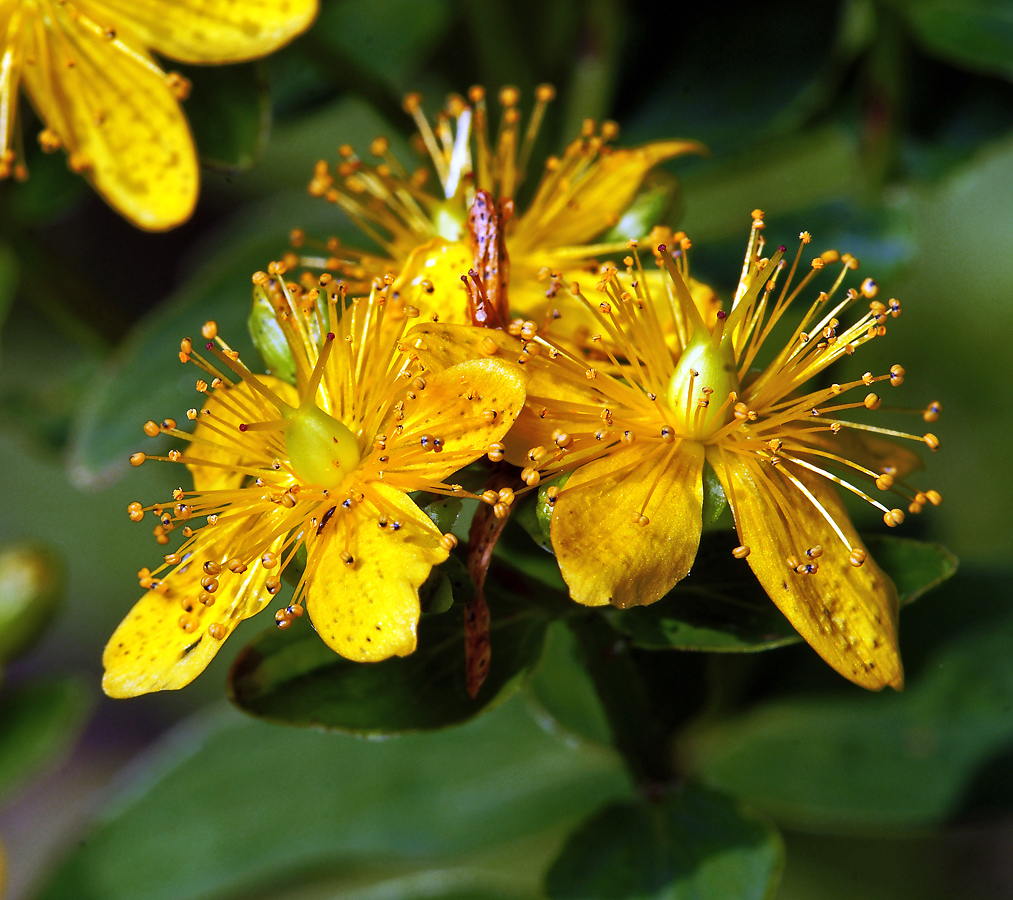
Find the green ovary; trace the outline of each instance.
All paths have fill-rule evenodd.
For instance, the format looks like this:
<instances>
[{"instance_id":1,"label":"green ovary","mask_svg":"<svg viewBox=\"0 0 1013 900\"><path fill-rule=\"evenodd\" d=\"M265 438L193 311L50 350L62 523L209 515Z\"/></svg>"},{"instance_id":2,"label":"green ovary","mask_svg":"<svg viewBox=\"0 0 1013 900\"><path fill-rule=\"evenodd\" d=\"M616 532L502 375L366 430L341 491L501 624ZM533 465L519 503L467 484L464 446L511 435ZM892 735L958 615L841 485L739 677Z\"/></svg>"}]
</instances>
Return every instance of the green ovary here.
<instances>
[{"instance_id":1,"label":"green ovary","mask_svg":"<svg viewBox=\"0 0 1013 900\"><path fill-rule=\"evenodd\" d=\"M304 404L291 414L285 432L285 443L292 468L303 482L329 488L339 486L346 476L357 467L361 459L357 441L352 431L339 421L311 404Z\"/></svg>"},{"instance_id":2,"label":"green ovary","mask_svg":"<svg viewBox=\"0 0 1013 900\"><path fill-rule=\"evenodd\" d=\"M724 339L717 344L711 334L704 334L691 341L679 359L669 384L667 398L669 407L686 437L696 440L704 440L733 419L733 403L725 403L730 393L739 391L740 387L730 340ZM707 407L699 407L700 400L708 400Z\"/></svg>"}]
</instances>

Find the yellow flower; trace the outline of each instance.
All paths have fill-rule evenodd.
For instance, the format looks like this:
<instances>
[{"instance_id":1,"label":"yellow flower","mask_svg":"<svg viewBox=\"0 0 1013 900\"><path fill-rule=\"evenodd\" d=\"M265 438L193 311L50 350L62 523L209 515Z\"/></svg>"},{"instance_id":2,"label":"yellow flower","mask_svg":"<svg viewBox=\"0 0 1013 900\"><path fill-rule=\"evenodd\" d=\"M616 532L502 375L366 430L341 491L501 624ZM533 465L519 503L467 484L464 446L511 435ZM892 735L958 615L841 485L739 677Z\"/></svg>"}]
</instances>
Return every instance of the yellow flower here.
<instances>
[{"instance_id":1,"label":"yellow flower","mask_svg":"<svg viewBox=\"0 0 1013 900\"><path fill-rule=\"evenodd\" d=\"M157 569L138 573L146 593L114 633L105 650L103 689L114 698L185 686L202 671L240 621L260 611L281 588L281 573L303 551L306 564L291 603L275 615L283 628L306 609L321 638L338 653L355 661L374 661L415 650L420 585L456 544L453 535L443 534L409 496L413 490L471 497L445 479L483 454L503 436L524 404L525 379L519 367L497 360L469 360L441 371L424 365L417 356L423 341L403 332L406 318L394 333L384 323L392 277L366 297L346 304L343 289L325 273L312 292L284 282L282 265L253 277L274 304L296 361L296 387L267 376L254 376L219 336L214 322L205 324L206 354L197 350L190 339L182 341L180 357L205 371L197 389L209 396L202 410L186 413L197 425L191 435L178 429L172 420L144 425L149 436L164 433L191 441L187 450L156 458L184 463L193 474L194 491L175 490L172 501L145 508L135 501L127 511L138 522L150 511L160 520L155 532L160 543L169 543L169 532L181 526L184 541ZM130 459L137 466L146 459L140 452Z\"/></svg>"},{"instance_id":2,"label":"yellow flower","mask_svg":"<svg viewBox=\"0 0 1013 900\"><path fill-rule=\"evenodd\" d=\"M334 171L321 159L309 191L338 205L384 252L377 256L329 241L324 255L304 257L306 264L329 269L351 279L367 279L388 270L401 272L395 290L424 287L432 298L423 312L436 312L443 322L469 322L469 293L461 279L473 270L489 295L493 308L508 289L510 309L524 316L542 316L555 290L596 265L595 256L624 251L627 242L592 243L618 223L652 167L675 156L703 150L698 143L681 139L655 142L636 148L614 148L619 126L607 121L598 129L590 119L560 157L550 157L531 200L523 212L514 206L553 88L545 84L536 90L535 108L522 131L518 89L507 87L498 94L502 112L496 144L490 138L489 117L484 88L472 87L468 99L452 95L433 127L422 112L420 94L410 94L405 101L438 177L439 192L426 189L429 173L425 168L408 174L389 150L387 139L377 138L369 149L377 164L364 162L348 144L339 149L342 158ZM295 243L302 247L306 236L297 231Z\"/></svg>"},{"instance_id":3,"label":"yellow flower","mask_svg":"<svg viewBox=\"0 0 1013 900\"><path fill-rule=\"evenodd\" d=\"M0 6L0 31L3 54L0 70L0 177L26 178L16 121L17 91L22 81L45 127L38 138L45 151L67 148L71 170L84 174L111 206L139 227L155 231L170 228L188 219L198 194L198 165L193 141L179 102L189 91L189 83L177 73L164 73L148 50L182 62L199 64L240 62L269 54L307 28L317 12L317 0L144 0L132 3L121 0L5 0Z\"/></svg>"},{"instance_id":4,"label":"yellow flower","mask_svg":"<svg viewBox=\"0 0 1013 900\"><path fill-rule=\"evenodd\" d=\"M482 345L489 354L507 351L525 362L530 379L527 405L504 452L526 468L522 475L529 485L568 472L565 487L549 486L547 496L554 505L549 533L562 574L575 601L592 606L650 604L691 572L700 541L705 462L716 472L733 514L739 542L733 556L747 560L763 587L802 636L838 672L864 687L902 686L903 676L896 640L898 600L894 585L867 554L836 490L840 486L877 507L890 527L904 520L904 511L872 495L892 492L912 514L940 501L939 493L912 488L905 479L920 464L919 457L882 437L911 438L935 450L940 444L934 434L912 435L849 418L852 412L880 409L880 396L867 390L877 383L901 384L903 368L808 390L804 386L835 361L885 333L887 321L901 313L898 301L880 302L872 279L841 294L844 279L859 263L832 250L814 258L806 275L795 283L810 236L803 233L799 250L789 265L783 246L765 258L762 213L757 209L741 278L731 310L706 324L688 290L686 253L660 244L655 253L671 279L664 296L651 295L638 260L628 256L625 279L613 265L603 267L594 301L576 283L570 290L600 324L586 354L569 353L530 330L520 355L508 335L461 331L455 342ZM772 332L814 276L838 262L842 266L831 287L813 298L787 343L760 372L752 368ZM453 347L422 331L432 359L454 360ZM871 301L853 324L842 325L838 316L861 300ZM939 417L939 403L919 411L927 422ZM852 402L845 394L863 390L868 392ZM519 459L517 446L530 448Z\"/></svg>"}]
</instances>

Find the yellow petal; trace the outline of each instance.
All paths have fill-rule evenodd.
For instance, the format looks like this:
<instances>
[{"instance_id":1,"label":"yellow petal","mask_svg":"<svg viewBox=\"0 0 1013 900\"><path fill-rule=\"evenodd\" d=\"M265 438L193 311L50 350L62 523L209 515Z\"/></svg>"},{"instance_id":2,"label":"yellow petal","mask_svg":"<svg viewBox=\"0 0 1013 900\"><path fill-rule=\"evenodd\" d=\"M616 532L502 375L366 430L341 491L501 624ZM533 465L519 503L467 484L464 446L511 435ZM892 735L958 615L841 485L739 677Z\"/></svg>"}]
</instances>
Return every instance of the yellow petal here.
<instances>
[{"instance_id":1,"label":"yellow petal","mask_svg":"<svg viewBox=\"0 0 1013 900\"><path fill-rule=\"evenodd\" d=\"M708 454L730 500L745 544L750 548L748 562L767 593L800 634L830 666L850 680L866 688L879 689L886 685L900 689L904 681L897 643L898 596L892 582L870 557L861 567L850 566L847 549L815 506L781 474L734 453L721 454L713 448ZM865 550L833 485L822 478L797 468L792 472L824 507L854 547ZM823 548L815 574L799 575L790 569L785 560L792 556L809 563L804 551L818 545ZM778 491L793 519L789 525L777 502Z\"/></svg>"},{"instance_id":2,"label":"yellow petal","mask_svg":"<svg viewBox=\"0 0 1013 900\"><path fill-rule=\"evenodd\" d=\"M233 387L216 390L209 396L192 432L195 440L187 444L182 457L193 477L194 489L198 491L234 489L240 487L246 474L215 466L203 466L186 461L190 459L198 459L230 466L262 461L262 455L248 457L240 452L243 446L249 447L262 440L255 432L248 432L240 437L238 426L242 421L253 421L256 417L238 415L239 411L260 412L263 420L278 418L279 412L271 406L244 381ZM297 391L293 386L272 376L260 375L257 379L293 406L298 404ZM206 421L204 409L223 421L214 421L214 427L227 434L234 428L237 441L231 449L228 438L214 430Z\"/></svg>"},{"instance_id":3,"label":"yellow petal","mask_svg":"<svg viewBox=\"0 0 1013 900\"><path fill-rule=\"evenodd\" d=\"M703 149L699 143L685 139L649 143L637 148L616 149L602 156L576 179L576 184L556 181L551 188L543 186L539 191L530 211L521 217L508 245L511 253L521 255L537 251L542 247L560 247L585 243L615 224L632 201L644 178L653 166L670 158Z\"/></svg>"},{"instance_id":4,"label":"yellow petal","mask_svg":"<svg viewBox=\"0 0 1013 900\"><path fill-rule=\"evenodd\" d=\"M198 63L218 63L237 62L256 58L272 52L305 30L317 15L318 0L146 0L101 0L112 23L124 22L139 35L145 45L163 55L183 62Z\"/></svg>"},{"instance_id":5,"label":"yellow petal","mask_svg":"<svg viewBox=\"0 0 1013 900\"><path fill-rule=\"evenodd\" d=\"M216 556L218 561L224 562L229 541L228 533L223 532L220 544L165 577L164 591L150 590L139 600L114 632L103 652L104 677L101 684L106 694L115 698L131 697L154 691L179 689L186 686L203 671L215 656L225 639L242 620L259 612L271 599L264 586L268 574L258 557L241 575L222 570L213 606L206 607L199 602L203 560ZM277 553L285 538L279 538L268 549ZM249 524L244 522L236 527L243 529ZM214 625L217 637L209 631Z\"/></svg>"},{"instance_id":6,"label":"yellow petal","mask_svg":"<svg viewBox=\"0 0 1013 900\"><path fill-rule=\"evenodd\" d=\"M526 377L520 366L496 359L472 359L443 370L424 374L425 388L415 391L416 400L405 400L404 419L390 419L383 428L389 437L386 448L391 461L385 472L393 484L410 489L418 489L407 482L413 478L429 483L438 482L483 455L491 444L501 440L514 422L524 405ZM442 442L437 452L435 438Z\"/></svg>"},{"instance_id":7,"label":"yellow petal","mask_svg":"<svg viewBox=\"0 0 1013 900\"><path fill-rule=\"evenodd\" d=\"M404 298L410 298L410 303L419 309L424 319L434 313L438 314L440 321L448 323L470 323L468 291L461 280L475 266L474 251L466 241L449 242L441 238L435 238L414 248L408 257L392 288Z\"/></svg>"},{"instance_id":8,"label":"yellow petal","mask_svg":"<svg viewBox=\"0 0 1013 900\"><path fill-rule=\"evenodd\" d=\"M591 607L611 603L622 608L656 602L689 572L698 550L701 530L703 445L686 441L674 445L641 442L582 467L571 476L556 502L549 532L561 571L574 600ZM642 509L648 524L636 523Z\"/></svg>"},{"instance_id":9,"label":"yellow petal","mask_svg":"<svg viewBox=\"0 0 1013 900\"><path fill-rule=\"evenodd\" d=\"M594 403L600 399L589 387L560 376L559 370L538 358L528 357L522 353L522 342L506 332L474 326L436 323L426 323L415 327L411 335L419 339L423 346L415 351L424 364L437 369L451 366L476 357L501 360L519 365L527 379L527 401L510 431L501 440L505 444L507 461L522 466L530 465L525 455L530 448L551 442L551 432L557 428L566 430L568 421L561 405L577 403ZM553 419L543 418L538 414L547 403L551 403ZM581 421L581 430L586 429L586 421Z\"/></svg>"},{"instance_id":10,"label":"yellow petal","mask_svg":"<svg viewBox=\"0 0 1013 900\"><path fill-rule=\"evenodd\" d=\"M372 483L369 490L377 495L388 524L383 529L377 524L381 514L368 499L354 506L350 512L335 512L322 536L309 546L307 608L314 626L324 641L340 655L358 662L377 661L414 652L420 607L418 591L433 566L446 560L448 552L440 543L441 534L430 519L405 493L380 483ZM343 553L351 554L351 564L341 557Z\"/></svg>"},{"instance_id":11,"label":"yellow petal","mask_svg":"<svg viewBox=\"0 0 1013 900\"><path fill-rule=\"evenodd\" d=\"M72 16L72 5L51 4L48 26L38 22L28 40L28 54L36 60L22 70L25 86L42 119L58 134L70 154L70 166L83 172L112 207L141 228L160 231L177 225L189 218L197 198L199 184L197 158L187 122L164 77L139 46L127 46L129 34L107 41Z\"/></svg>"}]
</instances>

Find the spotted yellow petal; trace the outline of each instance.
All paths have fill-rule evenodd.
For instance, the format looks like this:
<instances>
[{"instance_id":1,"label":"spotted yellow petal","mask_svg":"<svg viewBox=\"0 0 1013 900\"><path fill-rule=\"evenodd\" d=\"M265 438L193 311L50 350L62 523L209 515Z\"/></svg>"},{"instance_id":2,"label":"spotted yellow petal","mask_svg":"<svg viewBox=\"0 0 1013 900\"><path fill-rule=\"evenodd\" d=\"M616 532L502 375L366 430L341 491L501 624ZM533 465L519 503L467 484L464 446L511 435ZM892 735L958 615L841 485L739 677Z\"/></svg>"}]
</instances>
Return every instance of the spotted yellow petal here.
<instances>
[{"instance_id":1,"label":"spotted yellow petal","mask_svg":"<svg viewBox=\"0 0 1013 900\"><path fill-rule=\"evenodd\" d=\"M196 154L187 122L163 75L146 54L121 36L110 40L99 35L80 18L74 18L72 5L46 4L46 22L38 16L26 37L26 56L34 61L23 69L24 84L39 114L68 150L70 166L86 175L111 206L138 226L152 231L174 227L189 218L196 201L199 181Z\"/></svg>"},{"instance_id":2,"label":"spotted yellow petal","mask_svg":"<svg viewBox=\"0 0 1013 900\"><path fill-rule=\"evenodd\" d=\"M900 689L904 683L897 643L898 596L889 577L868 557L860 567L851 566L847 549L814 504L783 475L749 458L712 449L708 454L730 500L745 545L750 549L748 562L767 593L800 634L831 667L855 683L875 690L887 685ZM835 521L854 548L865 550L832 484L799 468L792 472ZM807 564L806 549L822 547L815 574L796 574L785 561L792 556Z\"/></svg>"},{"instance_id":3,"label":"spotted yellow petal","mask_svg":"<svg viewBox=\"0 0 1013 900\"><path fill-rule=\"evenodd\" d=\"M192 475L195 491L226 490L240 487L246 477L244 473L236 471L233 467L258 461L251 452L266 444L266 438L258 443L256 435L245 436L239 442L238 427L244 421L278 418L279 412L245 382L241 382L234 387L218 389L209 398L202 409L192 433L193 439L182 453L182 457ZM288 404L298 405L298 393L294 387L272 376L260 375L257 379ZM200 460L220 465L200 465L189 460Z\"/></svg>"},{"instance_id":4,"label":"spotted yellow petal","mask_svg":"<svg viewBox=\"0 0 1013 900\"><path fill-rule=\"evenodd\" d=\"M689 573L698 549L701 532L703 445L687 441L675 444L635 443L625 451L613 453L578 469L567 482L556 503L551 520L550 535L560 569L574 600L589 606L613 605L623 608L655 602ZM637 523L640 516L646 516L646 524Z\"/></svg>"},{"instance_id":5,"label":"spotted yellow petal","mask_svg":"<svg viewBox=\"0 0 1013 900\"><path fill-rule=\"evenodd\" d=\"M101 686L108 696L116 698L131 697L154 691L179 689L186 686L203 671L215 656L224 641L240 622L262 610L271 598L263 585L269 574L260 559L252 560L245 572L238 574L223 569L213 605L205 606L198 599L205 574L199 558L167 574L159 590L150 590L139 600L114 632L103 652L104 675ZM229 533L224 525L219 547L229 547ZM264 548L277 552L284 538L280 538ZM251 523L243 522L233 528L248 529ZM225 562L226 552L217 553L219 562Z\"/></svg>"},{"instance_id":6,"label":"spotted yellow petal","mask_svg":"<svg viewBox=\"0 0 1013 900\"><path fill-rule=\"evenodd\" d=\"M424 315L434 313L438 314L440 321L448 323L470 323L468 291L460 279L475 267L474 251L466 241L451 242L438 237L412 248L392 288L420 309Z\"/></svg>"},{"instance_id":7,"label":"spotted yellow petal","mask_svg":"<svg viewBox=\"0 0 1013 900\"><path fill-rule=\"evenodd\" d=\"M535 362L522 351L522 342L506 332L474 326L436 323L425 323L414 328L411 334L423 342L417 352L425 364L438 368L452 366L464 360L476 357L495 358L519 365L527 377L527 401L511 429L502 440L506 449L505 457L509 462L523 467L529 464L526 456L529 448L550 443L552 431L558 429L566 431L570 422L565 413L566 407L594 403L598 398L590 388L559 376L558 370ZM552 418L543 418L540 411L550 404L553 410ZM580 430L587 424L580 422Z\"/></svg>"},{"instance_id":8,"label":"spotted yellow petal","mask_svg":"<svg viewBox=\"0 0 1013 900\"><path fill-rule=\"evenodd\" d=\"M449 553L440 543L441 534L426 514L404 493L381 483L371 484L368 498L347 512L339 510L309 549L308 571L312 572L307 591L307 608L315 629L331 648L352 661L369 662L412 653L416 646L416 632L420 609L418 590L433 566L445 561ZM381 515L386 519L386 527L378 525Z\"/></svg>"},{"instance_id":9,"label":"spotted yellow petal","mask_svg":"<svg viewBox=\"0 0 1013 900\"><path fill-rule=\"evenodd\" d=\"M500 441L514 422L524 405L526 376L519 366L496 359L472 359L426 375L424 388L414 389L415 399L406 399L403 413L397 412L384 426L391 463L384 477L396 486L400 476L422 477L429 482L439 482L484 454L492 443Z\"/></svg>"},{"instance_id":10,"label":"spotted yellow petal","mask_svg":"<svg viewBox=\"0 0 1013 900\"><path fill-rule=\"evenodd\" d=\"M511 254L524 254L538 251L541 247L561 247L585 243L616 224L633 199L643 180L651 168L668 159L688 153L703 151L702 145L694 141L672 140L649 143L638 148L616 149L602 156L584 171L560 178L545 177L529 210L519 219L509 245Z\"/></svg>"},{"instance_id":11,"label":"spotted yellow petal","mask_svg":"<svg viewBox=\"0 0 1013 900\"><path fill-rule=\"evenodd\" d=\"M184 62L197 63L223 63L244 61L265 55L277 49L305 30L317 15L318 0L92 0L87 5L96 9L94 14L101 23L125 23L140 37L144 44L162 55Z\"/></svg>"}]
</instances>

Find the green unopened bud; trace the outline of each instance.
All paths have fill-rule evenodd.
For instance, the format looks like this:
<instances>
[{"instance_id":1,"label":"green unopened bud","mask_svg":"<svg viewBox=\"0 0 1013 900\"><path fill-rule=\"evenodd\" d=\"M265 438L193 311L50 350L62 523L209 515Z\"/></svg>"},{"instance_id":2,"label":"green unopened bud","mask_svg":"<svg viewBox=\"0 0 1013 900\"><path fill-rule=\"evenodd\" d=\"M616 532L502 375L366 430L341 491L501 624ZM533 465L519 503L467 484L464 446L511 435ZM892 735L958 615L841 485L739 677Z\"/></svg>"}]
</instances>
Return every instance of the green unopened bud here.
<instances>
[{"instance_id":1,"label":"green unopened bud","mask_svg":"<svg viewBox=\"0 0 1013 900\"><path fill-rule=\"evenodd\" d=\"M729 394L740 390L731 342L706 332L694 336L680 357L669 385L667 402L681 430L689 439L704 440L733 419L733 404L728 402Z\"/></svg>"},{"instance_id":2,"label":"green unopened bud","mask_svg":"<svg viewBox=\"0 0 1013 900\"><path fill-rule=\"evenodd\" d=\"M331 488L339 486L344 479L360 463L360 454L357 440L349 428L311 403L305 403L289 416L285 432L285 445L293 471L305 482Z\"/></svg>"},{"instance_id":3,"label":"green unopened bud","mask_svg":"<svg viewBox=\"0 0 1013 900\"><path fill-rule=\"evenodd\" d=\"M643 238L658 224L671 224L677 206L681 201L681 182L669 173L662 170L652 170L645 178L640 188L616 225L600 238L600 242L609 243Z\"/></svg>"},{"instance_id":4,"label":"green unopened bud","mask_svg":"<svg viewBox=\"0 0 1013 900\"><path fill-rule=\"evenodd\" d=\"M61 593L63 567L54 552L41 546L24 543L6 544L0 551L0 662L6 662L24 653L39 636L53 615Z\"/></svg>"}]
</instances>

